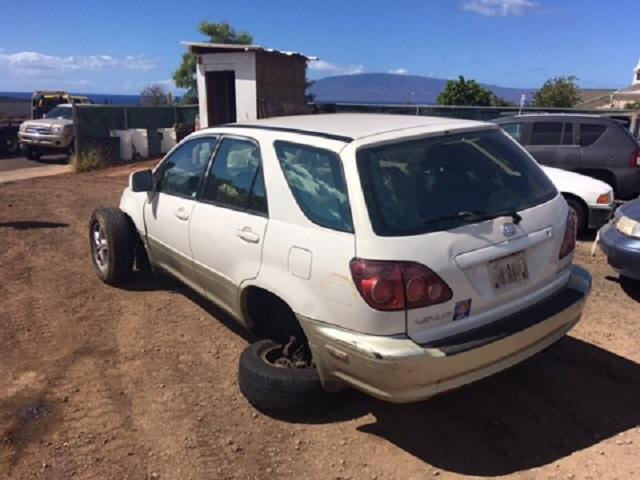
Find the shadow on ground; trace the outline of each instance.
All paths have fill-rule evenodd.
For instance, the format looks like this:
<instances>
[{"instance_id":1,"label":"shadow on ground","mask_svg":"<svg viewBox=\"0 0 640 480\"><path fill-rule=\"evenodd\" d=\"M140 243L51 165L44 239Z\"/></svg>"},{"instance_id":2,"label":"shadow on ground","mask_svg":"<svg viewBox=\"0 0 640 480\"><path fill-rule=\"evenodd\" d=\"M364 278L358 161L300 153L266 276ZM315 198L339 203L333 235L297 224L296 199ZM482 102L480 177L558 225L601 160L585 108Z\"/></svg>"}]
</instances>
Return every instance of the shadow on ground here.
<instances>
[{"instance_id":1,"label":"shadow on ground","mask_svg":"<svg viewBox=\"0 0 640 480\"><path fill-rule=\"evenodd\" d=\"M640 302L640 281L635 280L625 277L606 276L606 280L616 283L620 285L622 289L629 297L637 302Z\"/></svg>"},{"instance_id":2,"label":"shadow on ground","mask_svg":"<svg viewBox=\"0 0 640 480\"><path fill-rule=\"evenodd\" d=\"M0 222L0 228L4 227L13 228L17 230L46 229L63 228L70 226L65 223L42 221L10 221L6 222Z\"/></svg>"},{"instance_id":3,"label":"shadow on ground","mask_svg":"<svg viewBox=\"0 0 640 480\"><path fill-rule=\"evenodd\" d=\"M418 404L398 405L384 403L355 392L350 393L351 399L340 406L315 415L305 412L304 416L285 420L308 424L341 421L373 414L375 421L357 428L363 433L380 437L436 468L465 475L486 476L500 476L549 464L640 424L640 365L588 343L567 336L552 347L514 368L459 390Z\"/></svg>"}]
</instances>

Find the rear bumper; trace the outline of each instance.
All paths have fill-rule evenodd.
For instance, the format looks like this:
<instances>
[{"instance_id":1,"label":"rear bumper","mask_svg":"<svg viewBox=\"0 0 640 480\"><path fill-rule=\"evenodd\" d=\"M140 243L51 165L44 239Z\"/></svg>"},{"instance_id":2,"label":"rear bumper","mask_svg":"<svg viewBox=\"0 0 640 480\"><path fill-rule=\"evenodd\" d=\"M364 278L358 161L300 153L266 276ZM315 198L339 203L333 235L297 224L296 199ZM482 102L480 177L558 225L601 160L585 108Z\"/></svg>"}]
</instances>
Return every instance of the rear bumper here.
<instances>
[{"instance_id":1,"label":"rear bumper","mask_svg":"<svg viewBox=\"0 0 640 480\"><path fill-rule=\"evenodd\" d=\"M611 218L613 211L613 206L600 206L596 207L590 205L588 213L588 229L598 229L607 223Z\"/></svg>"},{"instance_id":2,"label":"rear bumper","mask_svg":"<svg viewBox=\"0 0 640 480\"><path fill-rule=\"evenodd\" d=\"M612 222L600 229L599 242L599 246L606 255L609 264L622 275L633 279L640 280L640 239L635 239L620 233Z\"/></svg>"},{"instance_id":3,"label":"rear bumper","mask_svg":"<svg viewBox=\"0 0 640 480\"><path fill-rule=\"evenodd\" d=\"M405 336L383 337L356 333L304 318L299 318L309 339L315 361L326 389L334 389L346 384L380 399L397 403L418 401L491 375L520 362L550 345L566 334L580 318L591 286L591 278L588 272L573 265L570 280L562 289L543 301L515 315L500 319L484 327L420 346Z\"/></svg>"}]
</instances>

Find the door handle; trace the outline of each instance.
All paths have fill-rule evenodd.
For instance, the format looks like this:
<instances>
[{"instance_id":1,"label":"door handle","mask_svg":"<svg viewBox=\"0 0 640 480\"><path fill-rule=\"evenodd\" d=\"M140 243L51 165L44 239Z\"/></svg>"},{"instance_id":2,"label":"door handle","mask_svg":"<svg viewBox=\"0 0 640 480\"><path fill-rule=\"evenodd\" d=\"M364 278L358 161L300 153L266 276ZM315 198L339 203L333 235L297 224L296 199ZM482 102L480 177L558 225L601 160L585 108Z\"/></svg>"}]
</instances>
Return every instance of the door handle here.
<instances>
[{"instance_id":1,"label":"door handle","mask_svg":"<svg viewBox=\"0 0 640 480\"><path fill-rule=\"evenodd\" d=\"M180 208L174 212L174 215L179 219L185 221L189 219L189 215L188 214L183 208Z\"/></svg>"},{"instance_id":2,"label":"door handle","mask_svg":"<svg viewBox=\"0 0 640 480\"><path fill-rule=\"evenodd\" d=\"M259 235L258 235L252 231L250 227L244 227L244 228L236 231L236 236L245 241L251 243L258 243L260 239Z\"/></svg>"}]
</instances>

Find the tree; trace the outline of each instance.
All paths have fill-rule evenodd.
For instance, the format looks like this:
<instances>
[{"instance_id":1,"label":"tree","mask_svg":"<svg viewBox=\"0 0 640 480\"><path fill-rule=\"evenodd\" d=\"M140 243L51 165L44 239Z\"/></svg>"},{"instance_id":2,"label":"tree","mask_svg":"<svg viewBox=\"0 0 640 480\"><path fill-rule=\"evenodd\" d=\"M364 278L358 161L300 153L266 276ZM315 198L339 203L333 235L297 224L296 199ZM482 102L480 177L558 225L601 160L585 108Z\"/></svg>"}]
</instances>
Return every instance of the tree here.
<instances>
[{"instance_id":1,"label":"tree","mask_svg":"<svg viewBox=\"0 0 640 480\"><path fill-rule=\"evenodd\" d=\"M174 103L172 94L169 92L160 84L148 84L140 93L140 102L142 106L152 106L171 105Z\"/></svg>"},{"instance_id":2,"label":"tree","mask_svg":"<svg viewBox=\"0 0 640 480\"><path fill-rule=\"evenodd\" d=\"M491 105L495 107L509 107L516 106L516 104L501 97L492 94L491 101Z\"/></svg>"},{"instance_id":3,"label":"tree","mask_svg":"<svg viewBox=\"0 0 640 480\"><path fill-rule=\"evenodd\" d=\"M564 77L560 76L548 80L544 83L543 87L534 94L533 101L533 106L538 107L573 108L581 99L577 83L577 77L573 76Z\"/></svg>"},{"instance_id":4,"label":"tree","mask_svg":"<svg viewBox=\"0 0 640 480\"><path fill-rule=\"evenodd\" d=\"M634 102L630 102L626 104L625 104L624 108L627 109L629 109L640 110L640 101L636 101Z\"/></svg>"},{"instance_id":5,"label":"tree","mask_svg":"<svg viewBox=\"0 0 640 480\"><path fill-rule=\"evenodd\" d=\"M253 37L247 32L237 32L228 22L212 23L205 21L201 21L198 27L200 33L208 37L207 42L211 43L232 44L241 44L248 45L253 43ZM195 77L196 69L196 60L195 56L188 52L182 54L182 59L181 63L174 73L173 78L175 85L180 88L191 89L196 90L196 81Z\"/></svg>"},{"instance_id":6,"label":"tree","mask_svg":"<svg viewBox=\"0 0 640 480\"><path fill-rule=\"evenodd\" d=\"M492 93L487 89L483 87L474 80L466 80L462 75L457 81L451 80L447 81L446 87L439 95L437 99L438 104L443 105L451 105L486 106L490 106L492 101Z\"/></svg>"}]
</instances>

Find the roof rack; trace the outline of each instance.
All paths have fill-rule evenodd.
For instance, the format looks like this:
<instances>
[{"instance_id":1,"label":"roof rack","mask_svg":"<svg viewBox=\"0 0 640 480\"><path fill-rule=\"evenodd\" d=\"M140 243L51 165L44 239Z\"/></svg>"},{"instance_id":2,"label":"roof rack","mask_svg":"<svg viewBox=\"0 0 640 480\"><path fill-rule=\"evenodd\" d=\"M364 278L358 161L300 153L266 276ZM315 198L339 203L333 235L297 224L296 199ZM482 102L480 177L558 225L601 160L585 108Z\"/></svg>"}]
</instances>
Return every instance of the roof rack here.
<instances>
[{"instance_id":1,"label":"roof rack","mask_svg":"<svg viewBox=\"0 0 640 480\"><path fill-rule=\"evenodd\" d=\"M262 125L253 125L247 124L247 125L235 123L230 123L228 124L220 125L220 127L230 128L240 128L264 130L276 131L280 132L301 134L306 135L319 137L348 143L352 142L354 138L346 136L308 130L291 128Z\"/></svg>"}]
</instances>

